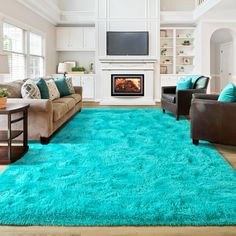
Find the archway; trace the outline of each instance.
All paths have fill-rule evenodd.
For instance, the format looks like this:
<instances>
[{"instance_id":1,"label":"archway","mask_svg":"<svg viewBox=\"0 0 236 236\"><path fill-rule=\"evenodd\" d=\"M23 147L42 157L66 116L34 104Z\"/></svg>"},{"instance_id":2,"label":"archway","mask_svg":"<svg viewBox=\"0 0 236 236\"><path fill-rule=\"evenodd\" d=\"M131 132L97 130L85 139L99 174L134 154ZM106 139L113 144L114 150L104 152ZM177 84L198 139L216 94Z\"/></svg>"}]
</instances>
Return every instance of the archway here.
<instances>
[{"instance_id":1,"label":"archway","mask_svg":"<svg viewBox=\"0 0 236 236\"><path fill-rule=\"evenodd\" d=\"M229 82L233 82L233 69L235 57L233 51L234 53L234 40L233 33L230 29L224 28L216 30L213 34L212 34L210 42L210 60L211 88L211 92L214 92L219 93Z\"/></svg>"}]
</instances>

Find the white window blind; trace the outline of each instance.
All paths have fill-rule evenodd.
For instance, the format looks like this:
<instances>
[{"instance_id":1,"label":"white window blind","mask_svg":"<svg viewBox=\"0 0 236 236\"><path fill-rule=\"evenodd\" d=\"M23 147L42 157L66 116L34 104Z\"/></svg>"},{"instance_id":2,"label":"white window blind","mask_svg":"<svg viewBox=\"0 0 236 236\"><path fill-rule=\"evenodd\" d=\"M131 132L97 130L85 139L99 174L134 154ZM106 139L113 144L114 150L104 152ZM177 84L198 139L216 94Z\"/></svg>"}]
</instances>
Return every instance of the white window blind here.
<instances>
[{"instance_id":1,"label":"white window blind","mask_svg":"<svg viewBox=\"0 0 236 236\"><path fill-rule=\"evenodd\" d=\"M26 76L26 69L25 65L26 61L25 46L24 48L25 42L25 34L24 30L13 25L7 23L3 23L3 47L4 53L8 55L9 57L9 64L10 72L9 79L13 80L24 79Z\"/></svg>"},{"instance_id":2,"label":"white window blind","mask_svg":"<svg viewBox=\"0 0 236 236\"><path fill-rule=\"evenodd\" d=\"M43 38L39 35L32 33L30 33L29 42L30 40L29 47L30 52L29 61L29 76L32 78L42 77L44 74L44 66L43 47Z\"/></svg>"}]
</instances>

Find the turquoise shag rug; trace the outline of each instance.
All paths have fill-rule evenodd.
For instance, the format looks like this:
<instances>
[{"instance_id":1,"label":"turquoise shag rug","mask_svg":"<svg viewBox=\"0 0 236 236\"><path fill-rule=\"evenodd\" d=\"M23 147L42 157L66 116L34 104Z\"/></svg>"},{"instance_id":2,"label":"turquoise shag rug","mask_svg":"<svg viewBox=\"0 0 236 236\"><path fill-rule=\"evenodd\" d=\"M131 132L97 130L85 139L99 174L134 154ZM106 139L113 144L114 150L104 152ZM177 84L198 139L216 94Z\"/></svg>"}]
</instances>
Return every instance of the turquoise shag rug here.
<instances>
[{"instance_id":1,"label":"turquoise shag rug","mask_svg":"<svg viewBox=\"0 0 236 236\"><path fill-rule=\"evenodd\" d=\"M159 109L85 109L76 116L57 134L49 145L43 146L38 143L31 143L29 152L22 159L5 170L0 176L0 224L5 225L107 226L148 226L167 225L174 226L191 225L195 226L218 225L236 225L236 172L209 143L203 142L197 147L192 144L189 134L190 130L189 122L185 120L175 121L174 117L167 114L163 115Z\"/></svg>"}]
</instances>

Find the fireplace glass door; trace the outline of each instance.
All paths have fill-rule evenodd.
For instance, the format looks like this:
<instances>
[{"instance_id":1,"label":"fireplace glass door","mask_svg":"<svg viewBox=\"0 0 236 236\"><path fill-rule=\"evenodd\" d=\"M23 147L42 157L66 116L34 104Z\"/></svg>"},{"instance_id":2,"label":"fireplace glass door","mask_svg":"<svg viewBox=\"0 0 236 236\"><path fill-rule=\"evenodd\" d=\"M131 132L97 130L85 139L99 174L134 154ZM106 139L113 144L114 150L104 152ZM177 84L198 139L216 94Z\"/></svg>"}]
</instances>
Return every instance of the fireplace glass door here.
<instances>
[{"instance_id":1,"label":"fireplace glass door","mask_svg":"<svg viewBox=\"0 0 236 236\"><path fill-rule=\"evenodd\" d=\"M117 75L111 75L111 95L114 96L144 96L144 75L129 75L125 74L119 75L115 74Z\"/></svg>"}]
</instances>

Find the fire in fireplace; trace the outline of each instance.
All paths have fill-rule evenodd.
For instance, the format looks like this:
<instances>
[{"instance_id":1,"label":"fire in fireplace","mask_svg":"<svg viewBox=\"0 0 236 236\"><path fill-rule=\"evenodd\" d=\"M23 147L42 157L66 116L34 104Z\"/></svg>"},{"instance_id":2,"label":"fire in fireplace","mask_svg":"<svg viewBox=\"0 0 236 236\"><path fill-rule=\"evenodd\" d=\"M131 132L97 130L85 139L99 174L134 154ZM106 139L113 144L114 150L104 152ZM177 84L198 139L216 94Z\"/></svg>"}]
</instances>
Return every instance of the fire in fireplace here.
<instances>
[{"instance_id":1,"label":"fire in fireplace","mask_svg":"<svg viewBox=\"0 0 236 236\"><path fill-rule=\"evenodd\" d=\"M111 92L112 96L144 96L144 75L131 75L125 74L119 75L115 74L117 75L111 75Z\"/></svg>"}]
</instances>

